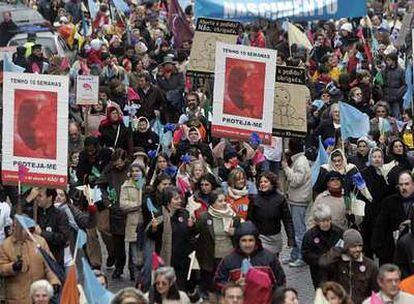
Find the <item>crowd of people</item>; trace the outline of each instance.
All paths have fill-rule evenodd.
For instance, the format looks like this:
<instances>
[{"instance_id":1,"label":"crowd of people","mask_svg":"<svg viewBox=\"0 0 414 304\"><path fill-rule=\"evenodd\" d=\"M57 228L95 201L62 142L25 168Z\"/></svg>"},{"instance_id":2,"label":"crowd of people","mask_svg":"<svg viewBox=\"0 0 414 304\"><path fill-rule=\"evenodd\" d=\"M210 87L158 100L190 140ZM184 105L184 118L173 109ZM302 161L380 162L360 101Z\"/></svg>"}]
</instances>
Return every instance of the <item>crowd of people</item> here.
<instances>
[{"instance_id":1,"label":"crowd of people","mask_svg":"<svg viewBox=\"0 0 414 304\"><path fill-rule=\"evenodd\" d=\"M127 13L119 10L114 1L22 1L41 13L77 56L73 61L50 53L31 34L12 56L13 63L29 73L67 75L70 81L68 163L68 185L66 189L30 187L0 186L0 274L6 303L58 303L63 283L38 252L39 247L51 254L61 267L68 269L73 258L77 236L81 229L88 234L83 252L101 285L108 289L107 269L112 269L111 281L128 276L131 287L120 290L110 303L264 303L289 304L308 303L299 297L301 290L292 288L284 268L298 268L305 273L308 264L315 293L315 303L345 304L414 303L414 285L400 284L414 275L414 174L414 143L412 117L412 67L411 32L400 43L404 17L411 9L408 1L367 1L368 15L360 18L296 23L313 45L311 51L297 44L291 45L283 21L242 24L237 44L277 49L277 65L305 67L310 97L302 101L307 111L307 133L305 139L272 137L271 145L264 145L255 133L245 141L211 137L212 97L212 80L186 74L192 41L180 39L171 30L168 17L169 1L124 1L130 6ZM361 138L341 138L340 100L370 117L370 132ZM99 101L91 106L76 105L76 80L78 75L99 75ZM4 12L1 25L1 44L6 45L17 29L9 12ZM24 214L37 222L30 235L13 219L15 214ZM193 3L184 8L188 28L194 32ZM324 165L317 162L320 148L327 152L328 160ZM80 286L80 303L86 303ZM288 246L289 258L281 257ZM98 7L95 13L91 8L91 3Z\"/></svg>"}]
</instances>

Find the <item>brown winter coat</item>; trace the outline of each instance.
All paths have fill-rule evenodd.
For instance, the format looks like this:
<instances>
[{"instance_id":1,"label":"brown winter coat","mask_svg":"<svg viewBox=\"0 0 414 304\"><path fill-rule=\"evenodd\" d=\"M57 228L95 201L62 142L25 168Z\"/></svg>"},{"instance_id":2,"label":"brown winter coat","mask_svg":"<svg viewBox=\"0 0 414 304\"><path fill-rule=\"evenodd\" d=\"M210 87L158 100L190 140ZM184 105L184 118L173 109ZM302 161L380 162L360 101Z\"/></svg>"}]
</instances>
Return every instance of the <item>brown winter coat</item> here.
<instances>
[{"instance_id":1,"label":"brown winter coat","mask_svg":"<svg viewBox=\"0 0 414 304\"><path fill-rule=\"evenodd\" d=\"M346 291L351 297L355 304L361 304L366 298L370 296L372 291L378 291L377 279L378 269L374 262L370 259L363 256L358 260L351 260L349 256L343 253L336 247L331 249L328 253L322 256L319 260L319 266L328 270L328 280L333 281L343 286Z\"/></svg>"},{"instance_id":2,"label":"brown winter coat","mask_svg":"<svg viewBox=\"0 0 414 304\"><path fill-rule=\"evenodd\" d=\"M120 207L126 215L125 234L125 242L137 242L137 226L143 224L142 205L142 190L138 190L134 182L130 178L122 184L120 192Z\"/></svg>"},{"instance_id":3,"label":"brown winter coat","mask_svg":"<svg viewBox=\"0 0 414 304\"><path fill-rule=\"evenodd\" d=\"M5 295L6 303L11 304L30 304L31 300L29 294L30 286L35 280L46 279L53 285L60 284L59 280L46 264L42 256L38 251L34 242L30 239L26 239L22 242L20 242L13 236L9 236L0 247L0 275L5 278ZM12 265L17 259L17 255L20 255L23 261L23 267L21 271L16 273L12 270ZM50 254L50 251L45 239L37 235L33 236L38 244Z\"/></svg>"}]
</instances>

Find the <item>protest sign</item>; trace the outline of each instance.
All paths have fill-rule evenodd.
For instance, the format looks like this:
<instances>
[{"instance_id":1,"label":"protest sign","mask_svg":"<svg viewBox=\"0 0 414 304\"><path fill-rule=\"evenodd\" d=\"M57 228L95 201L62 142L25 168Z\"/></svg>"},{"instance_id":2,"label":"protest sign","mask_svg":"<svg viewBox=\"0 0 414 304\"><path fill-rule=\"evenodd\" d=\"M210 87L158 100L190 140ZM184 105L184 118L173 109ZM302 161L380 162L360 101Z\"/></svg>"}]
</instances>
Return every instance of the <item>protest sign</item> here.
<instances>
[{"instance_id":1,"label":"protest sign","mask_svg":"<svg viewBox=\"0 0 414 304\"><path fill-rule=\"evenodd\" d=\"M99 77L90 75L78 75L76 85L76 103L79 105L92 105L98 103L99 95Z\"/></svg>"},{"instance_id":2,"label":"protest sign","mask_svg":"<svg viewBox=\"0 0 414 304\"><path fill-rule=\"evenodd\" d=\"M277 136L286 137L305 137L307 132L306 100L310 95L309 89L305 86L306 74L305 69L301 68L281 66L277 66L276 73L276 78L274 102L273 125L273 134Z\"/></svg>"},{"instance_id":3,"label":"protest sign","mask_svg":"<svg viewBox=\"0 0 414 304\"><path fill-rule=\"evenodd\" d=\"M190 75L213 74L214 72L216 42L221 42L229 44L236 44L240 23L236 22L203 18L199 18L197 21L196 29L190 55L190 59L188 69Z\"/></svg>"},{"instance_id":4,"label":"protest sign","mask_svg":"<svg viewBox=\"0 0 414 304\"><path fill-rule=\"evenodd\" d=\"M216 137L223 137L244 140L249 138L252 132L257 133L261 138L264 144L269 144L271 140L272 124L272 118L274 98L275 65L277 53L275 50L268 49L226 44L218 42L216 47L214 92L213 103L212 135Z\"/></svg>"},{"instance_id":5,"label":"protest sign","mask_svg":"<svg viewBox=\"0 0 414 304\"><path fill-rule=\"evenodd\" d=\"M18 170L19 165L26 167L27 171L20 179L21 184L39 185L51 187L66 187L67 183L68 135L68 77L63 76L13 73L5 72L4 77L4 86L8 89L3 91L3 121L2 144L2 181L9 184L15 184L19 181Z\"/></svg>"},{"instance_id":6,"label":"protest sign","mask_svg":"<svg viewBox=\"0 0 414 304\"><path fill-rule=\"evenodd\" d=\"M360 17L367 14L366 0L298 0L294 1L290 0L213 0L197 0L195 7L195 17L199 17L214 18L239 21L242 22L253 22L259 19L266 19L271 21L288 18L292 21L297 21L324 20L346 18Z\"/></svg>"}]
</instances>

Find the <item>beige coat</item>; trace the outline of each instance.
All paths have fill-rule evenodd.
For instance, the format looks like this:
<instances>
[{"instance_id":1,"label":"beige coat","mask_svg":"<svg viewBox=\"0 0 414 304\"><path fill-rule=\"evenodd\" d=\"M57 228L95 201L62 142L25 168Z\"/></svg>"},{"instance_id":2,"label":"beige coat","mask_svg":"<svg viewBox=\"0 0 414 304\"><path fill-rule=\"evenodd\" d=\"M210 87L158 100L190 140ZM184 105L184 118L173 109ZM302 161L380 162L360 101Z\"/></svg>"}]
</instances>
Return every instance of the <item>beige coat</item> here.
<instances>
[{"instance_id":1,"label":"beige coat","mask_svg":"<svg viewBox=\"0 0 414 304\"><path fill-rule=\"evenodd\" d=\"M135 185L134 181L127 179L121 187L120 196L120 207L127 215L126 219L125 232L125 242L137 242L137 232L136 234L137 225L143 223L142 206L142 190L138 190Z\"/></svg>"},{"instance_id":2,"label":"beige coat","mask_svg":"<svg viewBox=\"0 0 414 304\"><path fill-rule=\"evenodd\" d=\"M316 207L322 205L326 205L330 207L332 219L332 223L344 230L348 228L346 216L346 208L345 204L344 197L334 197L326 190L317 196L311 210L310 214L314 214L313 213ZM311 216L309 223L309 226L312 227L315 225Z\"/></svg>"},{"instance_id":3,"label":"beige coat","mask_svg":"<svg viewBox=\"0 0 414 304\"><path fill-rule=\"evenodd\" d=\"M49 268L36 247L36 245L32 240L27 239L22 242L17 240L14 236L9 236L0 247L0 275L5 278L5 295L6 303L11 304L30 304L31 302L29 292L31 283L37 280L44 279L48 280L53 285L60 284L59 280L53 272ZM23 269L19 272L14 272L11 265L16 261L19 254L23 261ZM45 240L40 236L34 235L36 242L51 255L49 248Z\"/></svg>"}]
</instances>

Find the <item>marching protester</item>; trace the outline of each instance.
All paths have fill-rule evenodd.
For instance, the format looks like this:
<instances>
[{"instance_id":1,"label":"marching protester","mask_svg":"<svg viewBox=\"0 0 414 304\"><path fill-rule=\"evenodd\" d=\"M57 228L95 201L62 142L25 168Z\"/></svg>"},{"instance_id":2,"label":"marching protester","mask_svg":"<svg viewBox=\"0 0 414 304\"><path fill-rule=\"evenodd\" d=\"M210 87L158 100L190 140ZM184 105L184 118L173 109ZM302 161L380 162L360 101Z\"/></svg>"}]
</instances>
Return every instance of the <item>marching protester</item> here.
<instances>
[{"instance_id":1,"label":"marching protester","mask_svg":"<svg viewBox=\"0 0 414 304\"><path fill-rule=\"evenodd\" d=\"M2 63L0 67L2 146L0 212L0 288L1 302L22 303L70 303L66 296L84 294L89 303L163 303L216 302L221 297L222 303L312 303L356 303L405 303L412 300L397 287L401 278L410 279L414 274L412 245L414 196L413 83L412 33L406 30L413 9L408 1L333 1L334 10L325 5L315 8L302 2L277 1L269 7L257 0L247 3L228 1L224 15L221 1L52 0L7 1L0 17ZM17 225L15 215L26 214L36 223L27 229ZM285 275L284 267L298 267ZM374 261L382 266L378 273ZM65 274L57 271L65 265ZM131 286L141 289L147 298Z\"/></svg>"}]
</instances>

